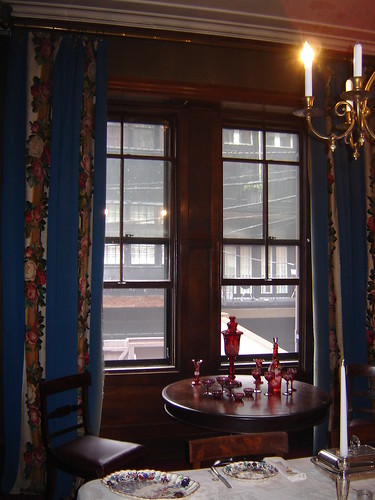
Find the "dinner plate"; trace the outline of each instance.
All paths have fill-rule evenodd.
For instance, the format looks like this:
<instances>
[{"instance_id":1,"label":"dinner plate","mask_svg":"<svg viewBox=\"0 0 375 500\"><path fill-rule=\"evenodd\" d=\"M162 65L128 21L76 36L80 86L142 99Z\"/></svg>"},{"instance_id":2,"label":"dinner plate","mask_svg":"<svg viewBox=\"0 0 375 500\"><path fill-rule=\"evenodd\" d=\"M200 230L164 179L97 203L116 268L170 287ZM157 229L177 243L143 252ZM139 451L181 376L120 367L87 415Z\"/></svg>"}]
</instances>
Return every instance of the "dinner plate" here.
<instances>
[{"instance_id":1,"label":"dinner plate","mask_svg":"<svg viewBox=\"0 0 375 500\"><path fill-rule=\"evenodd\" d=\"M241 461L228 464L223 468L224 473L232 477L237 479L252 480L256 480L267 479L274 476L278 473L278 469L274 466L264 461Z\"/></svg>"},{"instance_id":2,"label":"dinner plate","mask_svg":"<svg viewBox=\"0 0 375 500\"><path fill-rule=\"evenodd\" d=\"M200 484L186 476L174 473L170 473L145 469L147 470L126 470L118 471L107 476L102 479L102 483L113 492L119 494L145 500L151 500L185 498L196 492L200 486Z\"/></svg>"}]
</instances>

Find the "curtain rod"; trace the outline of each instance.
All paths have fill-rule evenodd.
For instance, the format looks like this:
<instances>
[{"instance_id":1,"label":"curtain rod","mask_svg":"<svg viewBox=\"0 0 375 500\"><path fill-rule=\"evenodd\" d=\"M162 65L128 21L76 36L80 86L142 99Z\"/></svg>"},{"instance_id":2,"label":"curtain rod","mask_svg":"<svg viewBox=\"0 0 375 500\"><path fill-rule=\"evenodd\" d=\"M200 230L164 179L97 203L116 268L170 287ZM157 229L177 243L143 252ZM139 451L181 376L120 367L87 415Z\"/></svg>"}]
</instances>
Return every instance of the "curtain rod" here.
<instances>
[{"instance_id":1,"label":"curtain rod","mask_svg":"<svg viewBox=\"0 0 375 500\"><path fill-rule=\"evenodd\" d=\"M93 35L112 36L124 38L128 38L145 39L165 41L178 41L186 43L190 43L194 41L190 38L170 37L164 35L131 33L129 32L104 29L82 28L83 27L77 28L73 26L65 26L51 25L53 26L24 22L13 22L11 28L20 28L32 30L61 31L71 33L75 33L83 35Z\"/></svg>"},{"instance_id":2,"label":"curtain rod","mask_svg":"<svg viewBox=\"0 0 375 500\"><path fill-rule=\"evenodd\" d=\"M117 26L106 25L104 29L99 29L90 25L76 27L74 24L70 25L46 25L24 18L11 18L9 25L2 28L9 32L14 28L34 30L59 31L84 35L89 35L104 36L133 39L158 41L211 46L231 47L247 49L261 46L262 50L269 51L279 50L284 44L271 42L267 42L254 39L236 38L214 35L208 35L195 33L190 36L183 32L171 31L172 35L165 31L159 30L153 30L145 28L130 28L124 28L128 31L121 31L121 27ZM290 43L284 45L290 47Z\"/></svg>"}]
</instances>

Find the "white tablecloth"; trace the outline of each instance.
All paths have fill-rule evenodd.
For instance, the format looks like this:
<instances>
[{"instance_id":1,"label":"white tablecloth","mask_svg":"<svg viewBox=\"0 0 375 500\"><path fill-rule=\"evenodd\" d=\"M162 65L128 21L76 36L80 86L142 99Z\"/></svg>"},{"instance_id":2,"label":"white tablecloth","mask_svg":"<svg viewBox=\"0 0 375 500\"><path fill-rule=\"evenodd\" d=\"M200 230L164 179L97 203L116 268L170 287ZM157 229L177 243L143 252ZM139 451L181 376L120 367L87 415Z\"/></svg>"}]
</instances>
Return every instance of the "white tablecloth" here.
<instances>
[{"instance_id":1,"label":"white tablecloth","mask_svg":"<svg viewBox=\"0 0 375 500\"><path fill-rule=\"evenodd\" d=\"M335 481L311 462L309 458L287 460L287 464L295 470L306 473L306 479L294 482L286 478L285 475L279 474L268 479L252 481L234 479L223 474L233 487L229 489L220 481L214 481L208 469L201 469L177 471L200 483L200 488L191 496L191 500L226 500L230 499L241 500L304 500L317 499L328 500L337 498ZM125 499L134 500L134 497L130 497L113 493L97 479L83 485L78 492L78 500L116 500ZM354 500L358 497L356 490L363 489L373 490L375 497L375 478L369 479L351 481L349 499ZM270 462L275 462L273 457Z\"/></svg>"}]
</instances>

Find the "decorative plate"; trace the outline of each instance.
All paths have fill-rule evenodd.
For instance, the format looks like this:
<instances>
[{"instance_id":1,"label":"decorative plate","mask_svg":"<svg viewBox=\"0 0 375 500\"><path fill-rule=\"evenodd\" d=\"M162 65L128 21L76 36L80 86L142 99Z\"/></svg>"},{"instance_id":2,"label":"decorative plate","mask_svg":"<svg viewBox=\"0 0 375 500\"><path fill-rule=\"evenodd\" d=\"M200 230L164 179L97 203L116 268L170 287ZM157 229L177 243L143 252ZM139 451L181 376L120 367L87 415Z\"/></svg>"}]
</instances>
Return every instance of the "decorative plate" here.
<instances>
[{"instance_id":1,"label":"decorative plate","mask_svg":"<svg viewBox=\"0 0 375 500\"><path fill-rule=\"evenodd\" d=\"M200 486L200 484L186 476L158 471L152 470L123 470L111 474L102 479L102 483L112 491L112 492L137 498L147 500L186 498L196 492Z\"/></svg>"},{"instance_id":2,"label":"decorative plate","mask_svg":"<svg viewBox=\"0 0 375 500\"><path fill-rule=\"evenodd\" d=\"M255 480L266 479L276 475L278 473L278 469L274 466L264 461L241 461L228 464L223 468L224 473L234 478L240 479L251 480Z\"/></svg>"}]
</instances>

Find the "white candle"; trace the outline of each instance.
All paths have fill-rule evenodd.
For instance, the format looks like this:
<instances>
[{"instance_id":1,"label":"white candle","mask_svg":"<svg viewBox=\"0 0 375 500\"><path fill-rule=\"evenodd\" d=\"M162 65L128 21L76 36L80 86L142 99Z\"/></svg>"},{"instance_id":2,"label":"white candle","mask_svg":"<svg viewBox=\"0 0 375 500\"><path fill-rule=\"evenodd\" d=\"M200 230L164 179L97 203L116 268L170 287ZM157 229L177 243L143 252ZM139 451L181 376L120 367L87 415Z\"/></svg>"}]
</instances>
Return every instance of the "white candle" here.
<instances>
[{"instance_id":1,"label":"white candle","mask_svg":"<svg viewBox=\"0 0 375 500\"><path fill-rule=\"evenodd\" d=\"M347 418L347 401L346 380L346 376L345 363L343 359L340 369L340 456L345 458L348 454L348 441Z\"/></svg>"},{"instance_id":2,"label":"white candle","mask_svg":"<svg viewBox=\"0 0 375 500\"><path fill-rule=\"evenodd\" d=\"M351 79L347 79L349 80L346 80L346 92L352 91L353 89L353 83ZM350 112L353 106L353 101L349 99L347 101L349 105L346 106L346 111Z\"/></svg>"},{"instance_id":3,"label":"white candle","mask_svg":"<svg viewBox=\"0 0 375 500\"><path fill-rule=\"evenodd\" d=\"M354 68L353 76L356 77L362 77L362 46L360 43L356 43L354 47L353 70Z\"/></svg>"},{"instance_id":4,"label":"white candle","mask_svg":"<svg viewBox=\"0 0 375 500\"><path fill-rule=\"evenodd\" d=\"M312 96L312 66L305 66L305 96Z\"/></svg>"},{"instance_id":5,"label":"white candle","mask_svg":"<svg viewBox=\"0 0 375 500\"><path fill-rule=\"evenodd\" d=\"M306 41L301 52L301 58L304 64L305 68L305 96L312 96L312 63L314 55L313 49L311 47Z\"/></svg>"}]
</instances>

